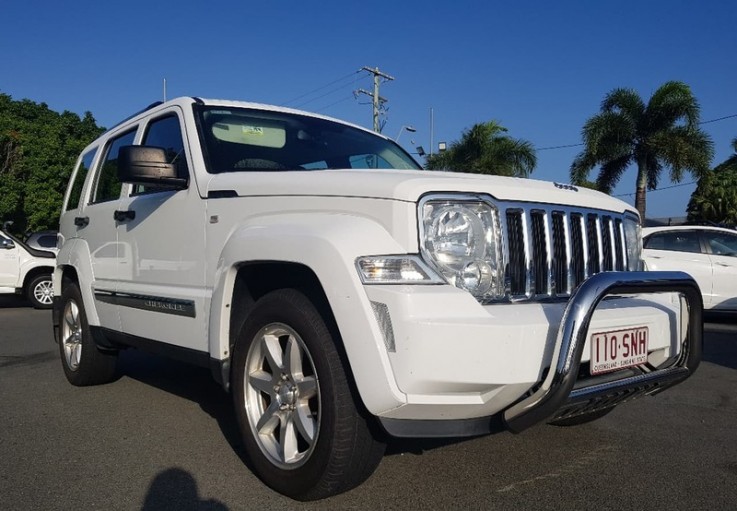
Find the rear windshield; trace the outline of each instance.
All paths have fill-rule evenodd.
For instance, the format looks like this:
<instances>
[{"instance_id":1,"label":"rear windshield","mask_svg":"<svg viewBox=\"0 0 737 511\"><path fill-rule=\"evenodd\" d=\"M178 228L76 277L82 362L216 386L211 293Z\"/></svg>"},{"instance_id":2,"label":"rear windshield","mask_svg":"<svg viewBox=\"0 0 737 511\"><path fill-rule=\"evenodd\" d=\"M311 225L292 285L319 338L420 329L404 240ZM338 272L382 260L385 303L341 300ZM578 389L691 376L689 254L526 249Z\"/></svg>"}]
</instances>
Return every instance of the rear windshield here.
<instances>
[{"instance_id":1,"label":"rear windshield","mask_svg":"<svg viewBox=\"0 0 737 511\"><path fill-rule=\"evenodd\" d=\"M195 111L208 172L214 173L250 171L271 171L345 169L417 169L421 168L408 153L392 141L366 131L335 122L306 116L253 109L196 106Z\"/></svg>"}]
</instances>

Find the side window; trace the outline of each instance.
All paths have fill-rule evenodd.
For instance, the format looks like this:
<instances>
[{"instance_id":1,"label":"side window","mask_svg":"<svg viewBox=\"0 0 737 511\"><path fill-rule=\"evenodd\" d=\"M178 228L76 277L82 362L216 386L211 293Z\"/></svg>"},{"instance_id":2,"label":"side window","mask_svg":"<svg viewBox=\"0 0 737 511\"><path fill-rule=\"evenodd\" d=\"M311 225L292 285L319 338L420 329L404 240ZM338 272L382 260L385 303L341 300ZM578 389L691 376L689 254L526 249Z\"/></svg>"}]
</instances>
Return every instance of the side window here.
<instances>
[{"instance_id":1,"label":"side window","mask_svg":"<svg viewBox=\"0 0 737 511\"><path fill-rule=\"evenodd\" d=\"M732 234L720 232L709 232L707 231L703 233L710 247L713 254L718 255L737 256L737 234Z\"/></svg>"},{"instance_id":2,"label":"side window","mask_svg":"<svg viewBox=\"0 0 737 511\"><path fill-rule=\"evenodd\" d=\"M93 203L98 203L116 199L120 196L121 187L121 183L118 178L118 154L121 147L125 146L132 145L135 137L136 130L134 129L111 140L108 145L106 154L97 177L95 189L91 201Z\"/></svg>"},{"instance_id":3,"label":"side window","mask_svg":"<svg viewBox=\"0 0 737 511\"><path fill-rule=\"evenodd\" d=\"M82 192L86 177L91 167L98 149L95 148L84 154L75 174L73 183L72 181L68 200L66 204L65 211L72 210L78 208Z\"/></svg>"},{"instance_id":4,"label":"side window","mask_svg":"<svg viewBox=\"0 0 737 511\"><path fill-rule=\"evenodd\" d=\"M189 174L184 147L183 139L178 117L175 115L170 115L165 117L154 120L148 126L142 141L142 145L148 146L159 147L165 149L168 159L168 163L172 163L177 166L178 176L187 178ZM162 188L147 188L142 185L134 185L132 192L133 196L148 191L161 191Z\"/></svg>"},{"instance_id":5,"label":"side window","mask_svg":"<svg viewBox=\"0 0 737 511\"><path fill-rule=\"evenodd\" d=\"M699 240L698 233L686 231L675 231L671 232L655 233L648 237L645 244L645 249L666 250L682 252L700 253L701 249Z\"/></svg>"}]
</instances>

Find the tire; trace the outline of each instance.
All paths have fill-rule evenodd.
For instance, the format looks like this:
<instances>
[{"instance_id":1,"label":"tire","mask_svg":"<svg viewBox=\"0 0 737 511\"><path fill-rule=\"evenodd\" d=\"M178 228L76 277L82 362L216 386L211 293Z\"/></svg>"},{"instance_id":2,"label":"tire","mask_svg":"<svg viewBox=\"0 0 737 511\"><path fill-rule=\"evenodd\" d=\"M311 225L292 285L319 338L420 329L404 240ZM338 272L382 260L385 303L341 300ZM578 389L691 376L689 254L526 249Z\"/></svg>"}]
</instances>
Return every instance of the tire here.
<instances>
[{"instance_id":1,"label":"tire","mask_svg":"<svg viewBox=\"0 0 737 511\"><path fill-rule=\"evenodd\" d=\"M81 294L77 285L69 282L64 288L62 295L62 311L60 327L60 339L59 346L64 373L68 381L74 386L86 386L107 383L115 379L117 352L104 352L99 350L93 338L88 324Z\"/></svg>"},{"instance_id":2,"label":"tire","mask_svg":"<svg viewBox=\"0 0 737 511\"><path fill-rule=\"evenodd\" d=\"M372 474L383 456L385 445L372 430L374 423L351 388L349 377L337 347L338 335L333 334L316 308L301 292L291 289L283 289L269 293L257 301L238 337L234 352L231 384L237 421L250 465L258 477L271 488L291 498L304 501L320 499L346 491L360 484Z\"/></svg>"},{"instance_id":3,"label":"tire","mask_svg":"<svg viewBox=\"0 0 737 511\"><path fill-rule=\"evenodd\" d=\"M599 419L610 413L615 407L605 409L579 415L569 418L552 421L549 424L561 427L567 427L576 426L591 422Z\"/></svg>"},{"instance_id":4,"label":"tire","mask_svg":"<svg viewBox=\"0 0 737 511\"><path fill-rule=\"evenodd\" d=\"M34 308L43 309L50 309L53 305L53 286L51 274L40 274L31 279L26 288L26 296L28 300Z\"/></svg>"}]
</instances>

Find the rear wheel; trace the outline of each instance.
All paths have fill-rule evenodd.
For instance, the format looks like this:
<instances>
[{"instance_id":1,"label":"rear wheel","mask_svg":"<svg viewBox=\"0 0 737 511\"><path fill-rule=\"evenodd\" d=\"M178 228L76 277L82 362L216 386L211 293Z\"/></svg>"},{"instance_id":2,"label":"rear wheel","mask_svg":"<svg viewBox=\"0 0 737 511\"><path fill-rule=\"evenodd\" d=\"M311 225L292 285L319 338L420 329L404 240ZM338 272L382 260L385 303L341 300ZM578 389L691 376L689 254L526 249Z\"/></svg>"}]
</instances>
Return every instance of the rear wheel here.
<instances>
[{"instance_id":1,"label":"rear wheel","mask_svg":"<svg viewBox=\"0 0 737 511\"><path fill-rule=\"evenodd\" d=\"M235 409L246 452L256 474L270 487L290 497L300 500L316 500L346 491L358 485L371 475L383 456L384 444L375 437L371 429L372 421L351 389L345 367L337 348L336 339L313 304L299 291L286 289L271 292L257 301L242 329L235 348L233 364L232 385Z\"/></svg>"},{"instance_id":2,"label":"rear wheel","mask_svg":"<svg viewBox=\"0 0 737 511\"><path fill-rule=\"evenodd\" d=\"M104 352L99 349L94 341L88 324L80 291L76 284L70 283L65 286L62 295L62 312L60 328L60 340L59 345L64 373L69 382L76 386L83 386L100 384L112 381L115 375L117 356L117 352Z\"/></svg>"},{"instance_id":3,"label":"rear wheel","mask_svg":"<svg viewBox=\"0 0 737 511\"><path fill-rule=\"evenodd\" d=\"M41 274L32 278L26 289L26 296L29 301L35 308L44 309L52 308L53 302L53 286L51 274Z\"/></svg>"}]
</instances>

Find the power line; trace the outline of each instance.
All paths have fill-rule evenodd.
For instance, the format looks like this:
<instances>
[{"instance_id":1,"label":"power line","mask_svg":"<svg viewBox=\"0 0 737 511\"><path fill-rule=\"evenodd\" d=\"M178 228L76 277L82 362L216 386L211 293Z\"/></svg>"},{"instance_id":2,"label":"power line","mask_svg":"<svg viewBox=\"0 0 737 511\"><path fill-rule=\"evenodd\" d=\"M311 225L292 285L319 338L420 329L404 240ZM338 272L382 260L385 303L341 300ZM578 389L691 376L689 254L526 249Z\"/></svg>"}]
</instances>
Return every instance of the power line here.
<instances>
[{"instance_id":1,"label":"power line","mask_svg":"<svg viewBox=\"0 0 737 511\"><path fill-rule=\"evenodd\" d=\"M584 143L579 143L575 144L570 144L553 146L538 148L537 147L536 151L540 151L560 149L566 148L577 147L585 145ZM724 120L737 117L737 114L729 115L713 119L705 121L698 122L699 125L707 124Z\"/></svg>"},{"instance_id":2,"label":"power line","mask_svg":"<svg viewBox=\"0 0 737 511\"><path fill-rule=\"evenodd\" d=\"M714 119L706 121L701 122L698 124L706 124L715 122L728 119L737 117L737 114L733 114L731 115L730 115Z\"/></svg>"},{"instance_id":3,"label":"power line","mask_svg":"<svg viewBox=\"0 0 737 511\"><path fill-rule=\"evenodd\" d=\"M357 74L362 72L364 69L360 69L346 75L336 79L322 86L307 92L301 95L280 104L280 106L285 106L291 103L301 99L314 93L322 90L346 79L352 77Z\"/></svg>"},{"instance_id":4,"label":"power line","mask_svg":"<svg viewBox=\"0 0 737 511\"><path fill-rule=\"evenodd\" d=\"M355 82L344 84L329 90L321 95L315 97L296 104L293 108L299 108L337 92L348 87L353 87Z\"/></svg>"},{"instance_id":5,"label":"power line","mask_svg":"<svg viewBox=\"0 0 737 511\"><path fill-rule=\"evenodd\" d=\"M651 190L648 190L648 193L666 190L674 188L682 187L697 184L696 180L688 183L683 183L655 189ZM613 197L635 196L636 192L626 193L615 195Z\"/></svg>"},{"instance_id":6,"label":"power line","mask_svg":"<svg viewBox=\"0 0 737 511\"><path fill-rule=\"evenodd\" d=\"M318 113L324 111L337 104L341 103L350 99L354 99L354 95L350 95L342 98L329 104L314 110L314 112Z\"/></svg>"}]
</instances>

